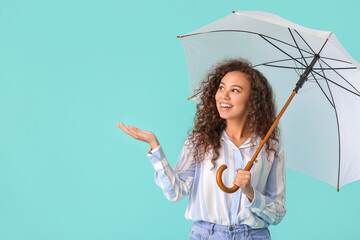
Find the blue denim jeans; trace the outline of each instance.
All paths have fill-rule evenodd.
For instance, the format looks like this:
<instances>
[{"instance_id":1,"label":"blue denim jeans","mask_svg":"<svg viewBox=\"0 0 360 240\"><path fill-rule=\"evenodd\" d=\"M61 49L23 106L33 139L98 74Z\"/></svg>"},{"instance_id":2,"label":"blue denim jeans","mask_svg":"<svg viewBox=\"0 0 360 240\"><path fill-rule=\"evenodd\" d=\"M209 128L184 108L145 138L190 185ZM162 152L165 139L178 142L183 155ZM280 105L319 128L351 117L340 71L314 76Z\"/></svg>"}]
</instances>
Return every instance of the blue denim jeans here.
<instances>
[{"instance_id":1,"label":"blue denim jeans","mask_svg":"<svg viewBox=\"0 0 360 240\"><path fill-rule=\"evenodd\" d=\"M246 225L234 225L230 226L220 225L202 221L196 221L190 231L190 240L259 240L271 240L270 233L267 227L265 228L258 228L260 229L251 228Z\"/></svg>"}]
</instances>

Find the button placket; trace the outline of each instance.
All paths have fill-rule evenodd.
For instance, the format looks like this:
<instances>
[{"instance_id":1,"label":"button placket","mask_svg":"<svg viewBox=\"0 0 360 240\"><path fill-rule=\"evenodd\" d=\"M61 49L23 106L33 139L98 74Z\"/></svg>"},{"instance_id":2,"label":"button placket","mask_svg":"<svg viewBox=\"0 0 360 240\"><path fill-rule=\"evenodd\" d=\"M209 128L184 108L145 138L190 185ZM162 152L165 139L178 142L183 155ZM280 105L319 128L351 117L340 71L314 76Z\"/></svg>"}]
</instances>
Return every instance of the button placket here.
<instances>
[{"instance_id":1,"label":"button placket","mask_svg":"<svg viewBox=\"0 0 360 240\"><path fill-rule=\"evenodd\" d=\"M237 216L240 202L241 198L241 189L239 189L239 190L232 194L231 202L230 215L230 223L233 225L237 224ZM240 149L234 149L234 164L235 170L242 167L243 163L242 164L243 161L242 156L240 152ZM236 171L235 174L236 176Z\"/></svg>"}]
</instances>

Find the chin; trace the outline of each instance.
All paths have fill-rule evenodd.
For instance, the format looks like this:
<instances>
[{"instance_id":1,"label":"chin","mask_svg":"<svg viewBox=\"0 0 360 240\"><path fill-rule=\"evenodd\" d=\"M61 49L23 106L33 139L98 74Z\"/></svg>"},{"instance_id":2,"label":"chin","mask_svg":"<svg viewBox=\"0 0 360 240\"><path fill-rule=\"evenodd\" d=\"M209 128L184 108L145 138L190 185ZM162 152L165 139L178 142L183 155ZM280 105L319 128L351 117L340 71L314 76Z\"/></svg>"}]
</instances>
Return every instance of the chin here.
<instances>
[{"instance_id":1,"label":"chin","mask_svg":"<svg viewBox=\"0 0 360 240\"><path fill-rule=\"evenodd\" d=\"M225 119L224 120L229 119L232 117L230 116L225 115L224 117L224 114L219 114L221 119Z\"/></svg>"}]
</instances>

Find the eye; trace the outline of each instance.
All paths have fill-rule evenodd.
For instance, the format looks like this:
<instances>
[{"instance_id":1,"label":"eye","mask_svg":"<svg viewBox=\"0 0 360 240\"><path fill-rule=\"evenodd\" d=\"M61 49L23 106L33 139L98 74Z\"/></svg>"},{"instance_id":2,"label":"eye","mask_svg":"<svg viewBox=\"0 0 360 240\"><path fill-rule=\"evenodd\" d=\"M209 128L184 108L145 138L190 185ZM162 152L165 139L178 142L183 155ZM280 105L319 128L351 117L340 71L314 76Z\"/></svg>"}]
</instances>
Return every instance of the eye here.
<instances>
[{"instance_id":1,"label":"eye","mask_svg":"<svg viewBox=\"0 0 360 240\"><path fill-rule=\"evenodd\" d=\"M221 90L224 88L221 86L218 88Z\"/></svg>"},{"instance_id":2,"label":"eye","mask_svg":"<svg viewBox=\"0 0 360 240\"><path fill-rule=\"evenodd\" d=\"M235 91L239 92L239 90L235 89L232 90Z\"/></svg>"}]
</instances>

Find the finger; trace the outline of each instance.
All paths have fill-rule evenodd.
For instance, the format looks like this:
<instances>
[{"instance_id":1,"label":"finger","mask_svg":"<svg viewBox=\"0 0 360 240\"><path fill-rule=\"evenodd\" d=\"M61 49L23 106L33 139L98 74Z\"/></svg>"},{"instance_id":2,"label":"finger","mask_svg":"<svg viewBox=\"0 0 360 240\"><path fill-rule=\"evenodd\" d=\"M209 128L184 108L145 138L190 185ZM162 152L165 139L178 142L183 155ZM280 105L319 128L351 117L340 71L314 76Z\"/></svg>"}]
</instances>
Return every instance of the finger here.
<instances>
[{"instance_id":1,"label":"finger","mask_svg":"<svg viewBox=\"0 0 360 240\"><path fill-rule=\"evenodd\" d=\"M125 133L129 134L130 132L129 133L129 128L123 124L122 123L118 125L122 131L123 130Z\"/></svg>"},{"instance_id":2,"label":"finger","mask_svg":"<svg viewBox=\"0 0 360 240\"><path fill-rule=\"evenodd\" d=\"M122 123L117 123L117 126L121 128L126 126Z\"/></svg>"},{"instance_id":3,"label":"finger","mask_svg":"<svg viewBox=\"0 0 360 240\"><path fill-rule=\"evenodd\" d=\"M118 127L123 131L126 133L128 133L128 128L122 123L117 123Z\"/></svg>"},{"instance_id":4,"label":"finger","mask_svg":"<svg viewBox=\"0 0 360 240\"><path fill-rule=\"evenodd\" d=\"M250 179L244 178L237 178L239 179L234 179L234 184L238 185L239 186L244 186L249 183L250 183Z\"/></svg>"},{"instance_id":5,"label":"finger","mask_svg":"<svg viewBox=\"0 0 360 240\"><path fill-rule=\"evenodd\" d=\"M249 182L251 181L251 176L247 174L237 174L234 180L234 181Z\"/></svg>"},{"instance_id":6,"label":"finger","mask_svg":"<svg viewBox=\"0 0 360 240\"><path fill-rule=\"evenodd\" d=\"M138 131L139 129L133 126L130 126L130 129L135 130L133 131Z\"/></svg>"},{"instance_id":7,"label":"finger","mask_svg":"<svg viewBox=\"0 0 360 240\"><path fill-rule=\"evenodd\" d=\"M233 184L239 187L241 187L241 185L240 181L234 181Z\"/></svg>"},{"instance_id":8,"label":"finger","mask_svg":"<svg viewBox=\"0 0 360 240\"><path fill-rule=\"evenodd\" d=\"M137 132L133 129L135 127L131 126L129 126L127 127L131 135L132 136L137 139L139 136Z\"/></svg>"},{"instance_id":9,"label":"finger","mask_svg":"<svg viewBox=\"0 0 360 240\"><path fill-rule=\"evenodd\" d=\"M121 129L123 131L127 134L133 137L134 138L136 137L134 132L130 127L126 126L122 123L118 125Z\"/></svg>"}]
</instances>

